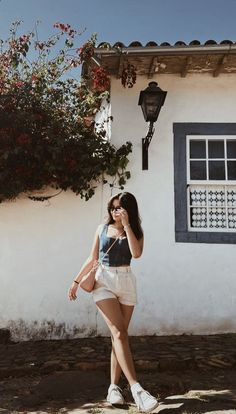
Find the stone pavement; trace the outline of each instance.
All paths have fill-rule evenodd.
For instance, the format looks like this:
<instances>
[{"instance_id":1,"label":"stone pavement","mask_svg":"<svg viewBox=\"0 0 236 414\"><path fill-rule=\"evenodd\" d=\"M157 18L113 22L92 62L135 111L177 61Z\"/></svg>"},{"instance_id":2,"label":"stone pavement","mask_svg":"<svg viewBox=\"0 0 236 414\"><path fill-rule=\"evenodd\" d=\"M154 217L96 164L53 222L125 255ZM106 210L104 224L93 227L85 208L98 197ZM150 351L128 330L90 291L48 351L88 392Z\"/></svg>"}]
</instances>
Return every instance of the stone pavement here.
<instances>
[{"instance_id":1,"label":"stone pavement","mask_svg":"<svg viewBox=\"0 0 236 414\"><path fill-rule=\"evenodd\" d=\"M0 344L0 413L10 414L23 413L68 413L135 414L137 411L133 403L125 378L122 378L121 383L127 403L125 407L111 407L105 400L109 379L110 338L97 337L71 340L57 340L14 343L6 339L4 343ZM130 341L139 380L143 386L160 399L160 406L153 412L167 414L236 414L236 333L225 335L197 336L192 335L166 336L131 337Z\"/></svg>"}]
</instances>

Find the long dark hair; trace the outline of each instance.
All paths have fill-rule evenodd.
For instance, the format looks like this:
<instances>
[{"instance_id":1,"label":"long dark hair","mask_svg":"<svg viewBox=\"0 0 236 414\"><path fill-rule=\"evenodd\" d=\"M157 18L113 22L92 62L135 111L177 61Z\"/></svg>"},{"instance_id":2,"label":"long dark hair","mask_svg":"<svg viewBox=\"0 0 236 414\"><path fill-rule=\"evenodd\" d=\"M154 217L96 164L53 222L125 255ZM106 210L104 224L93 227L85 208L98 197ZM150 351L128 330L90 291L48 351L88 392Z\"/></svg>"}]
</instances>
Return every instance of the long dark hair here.
<instances>
[{"instance_id":1,"label":"long dark hair","mask_svg":"<svg viewBox=\"0 0 236 414\"><path fill-rule=\"evenodd\" d=\"M113 205L113 201L115 200L119 200L120 202L120 206L124 208L127 212L129 217L129 222L133 231L135 235L138 240L142 238L143 236L143 231L141 225L141 221L139 213L138 206L136 199L133 194L132 194L128 192L123 192L115 195L109 200L107 207L108 212L108 216L107 225L112 224L116 221L114 221L111 213L111 209Z\"/></svg>"}]
</instances>

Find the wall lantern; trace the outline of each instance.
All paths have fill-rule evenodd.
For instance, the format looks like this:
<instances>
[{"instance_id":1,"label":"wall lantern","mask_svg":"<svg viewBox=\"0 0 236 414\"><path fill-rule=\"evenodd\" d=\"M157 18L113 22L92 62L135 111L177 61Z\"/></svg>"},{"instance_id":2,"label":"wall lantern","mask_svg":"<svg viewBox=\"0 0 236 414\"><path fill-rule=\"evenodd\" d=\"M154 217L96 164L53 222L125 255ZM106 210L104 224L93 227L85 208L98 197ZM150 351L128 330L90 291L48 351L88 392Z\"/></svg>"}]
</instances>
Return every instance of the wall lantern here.
<instances>
[{"instance_id":1,"label":"wall lantern","mask_svg":"<svg viewBox=\"0 0 236 414\"><path fill-rule=\"evenodd\" d=\"M142 139L142 169L147 171L148 167L148 148L154 133L154 125L159 115L161 108L164 103L167 93L167 92L162 90L157 86L157 82L152 81L146 89L140 92L139 100L138 105L141 105L145 121L149 123L149 128L146 137Z\"/></svg>"}]
</instances>

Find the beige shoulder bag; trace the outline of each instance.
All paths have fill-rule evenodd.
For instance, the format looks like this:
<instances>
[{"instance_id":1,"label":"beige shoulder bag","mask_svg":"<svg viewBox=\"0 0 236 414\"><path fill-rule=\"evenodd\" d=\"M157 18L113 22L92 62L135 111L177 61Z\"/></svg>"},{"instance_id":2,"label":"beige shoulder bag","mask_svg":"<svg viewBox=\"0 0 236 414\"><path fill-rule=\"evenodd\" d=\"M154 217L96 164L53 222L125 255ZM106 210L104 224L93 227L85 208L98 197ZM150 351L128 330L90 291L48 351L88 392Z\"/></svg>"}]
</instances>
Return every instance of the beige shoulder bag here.
<instances>
[{"instance_id":1,"label":"beige shoulder bag","mask_svg":"<svg viewBox=\"0 0 236 414\"><path fill-rule=\"evenodd\" d=\"M80 288L81 288L85 291L90 293L94 288L95 282L95 276L98 268L101 264L100 262L96 262L93 266L91 270L85 275L84 275L79 284ZM124 232L124 230L122 233L118 235L114 241L104 254L101 259L101 263L105 256L111 249L115 244L120 237Z\"/></svg>"}]
</instances>

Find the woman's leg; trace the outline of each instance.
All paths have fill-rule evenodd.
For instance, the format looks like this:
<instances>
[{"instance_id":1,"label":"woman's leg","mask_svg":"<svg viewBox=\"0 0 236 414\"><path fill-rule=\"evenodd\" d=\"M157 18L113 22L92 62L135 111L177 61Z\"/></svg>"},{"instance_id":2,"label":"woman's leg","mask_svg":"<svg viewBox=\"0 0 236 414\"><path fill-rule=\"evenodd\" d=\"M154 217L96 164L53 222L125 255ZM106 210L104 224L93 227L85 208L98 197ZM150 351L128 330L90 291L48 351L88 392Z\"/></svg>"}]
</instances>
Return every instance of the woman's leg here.
<instances>
[{"instance_id":1,"label":"woman's leg","mask_svg":"<svg viewBox=\"0 0 236 414\"><path fill-rule=\"evenodd\" d=\"M109 328L113 337L113 343L116 357L119 364L130 385L137 383L136 374L132 357L130 349L126 325L124 321L124 317L121 310L120 304L117 299L107 299L96 302L97 306Z\"/></svg>"},{"instance_id":2,"label":"woman's leg","mask_svg":"<svg viewBox=\"0 0 236 414\"><path fill-rule=\"evenodd\" d=\"M111 359L111 384L115 384L118 385L122 371L118 361L115 353L114 340L114 339L111 333L112 344ZM134 307L135 306L129 306L121 304L120 305L121 311L123 316L124 324L127 331L133 313Z\"/></svg>"}]
</instances>

